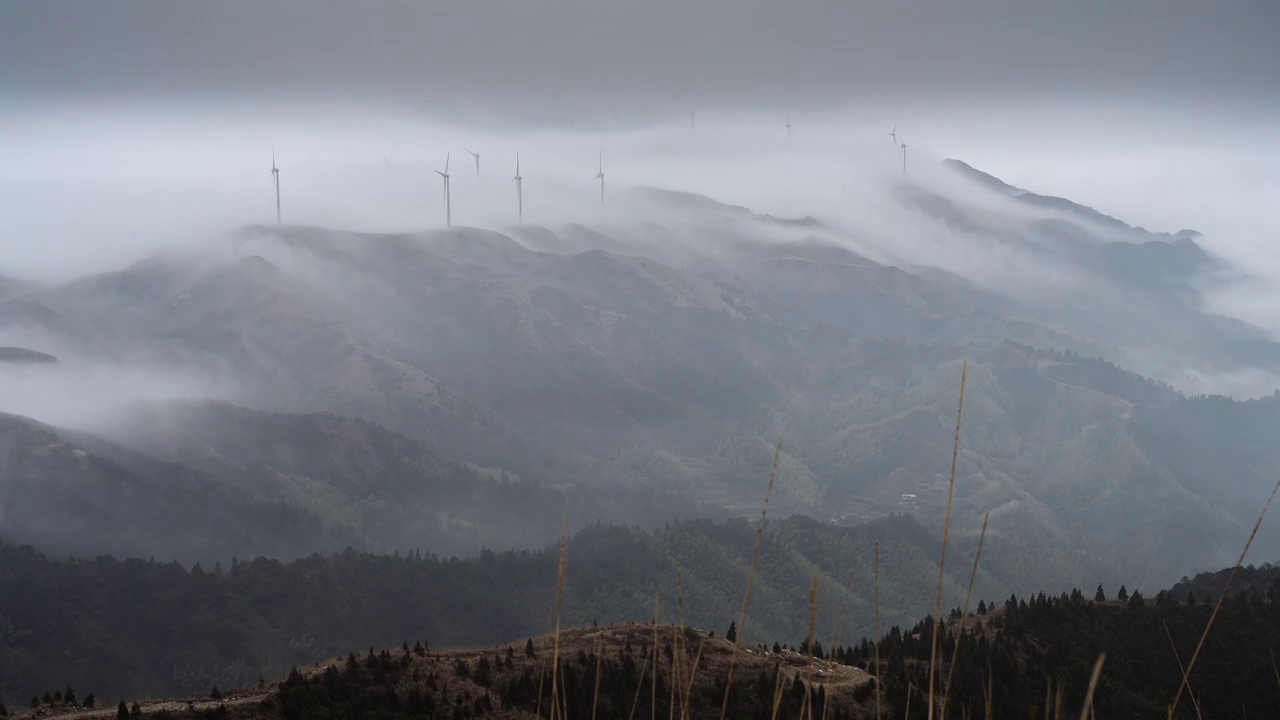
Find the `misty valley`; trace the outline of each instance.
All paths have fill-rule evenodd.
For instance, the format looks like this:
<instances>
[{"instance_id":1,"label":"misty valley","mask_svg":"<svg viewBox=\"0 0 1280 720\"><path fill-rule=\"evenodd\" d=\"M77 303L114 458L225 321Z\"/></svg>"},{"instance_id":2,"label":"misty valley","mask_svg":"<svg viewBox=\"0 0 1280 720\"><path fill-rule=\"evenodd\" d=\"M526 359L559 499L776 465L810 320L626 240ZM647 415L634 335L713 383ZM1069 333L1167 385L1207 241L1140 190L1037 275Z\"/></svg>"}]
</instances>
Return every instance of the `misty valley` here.
<instances>
[{"instance_id":1,"label":"misty valley","mask_svg":"<svg viewBox=\"0 0 1280 720\"><path fill-rule=\"evenodd\" d=\"M105 700L200 696L199 704L147 701L119 715L384 716L582 716L603 699L611 717L668 692L691 717L715 717L732 690L734 718L817 707L824 717L868 717L877 702L903 708L925 683L935 634L945 649L969 636L954 701L968 713L991 701L983 668L1002 668L1001 713L1038 701L1044 676L1069 708L1088 697L1119 712L1162 712L1176 687L1151 684L1150 656L1176 681L1161 623L1177 646L1192 643L1225 577L1203 574L1236 564L1246 537L1256 558L1280 554L1280 531L1256 521L1280 466L1280 393L1241 399L1215 391L1215 377L1280 377L1280 346L1261 329L1210 310L1203 293L1234 281L1237 268L1200 245L1196 231L1150 232L1070 201L1019 189L957 160L924 179L898 183L889 202L937 239L1015 266L1052 268L1051 276L973 272L863 251L859 228L812 217L780 218L697 194L642 187L614 191L615 214L598 223L375 234L293 224L262 225L160 251L125 267L59 282L0 277L0 672L0 700L42 715L75 705L68 682ZM1258 660L1280 641L1280 575L1251 566L1217 622L1228 634L1205 647L1205 661L1249 669L1203 681L1201 703L1220 708L1234 695L1264 714L1276 690ZM1096 692L1089 674L1101 650L1112 674ZM551 652L564 654L564 679L544 677ZM815 655L831 677L814 680Z\"/></svg>"}]
</instances>

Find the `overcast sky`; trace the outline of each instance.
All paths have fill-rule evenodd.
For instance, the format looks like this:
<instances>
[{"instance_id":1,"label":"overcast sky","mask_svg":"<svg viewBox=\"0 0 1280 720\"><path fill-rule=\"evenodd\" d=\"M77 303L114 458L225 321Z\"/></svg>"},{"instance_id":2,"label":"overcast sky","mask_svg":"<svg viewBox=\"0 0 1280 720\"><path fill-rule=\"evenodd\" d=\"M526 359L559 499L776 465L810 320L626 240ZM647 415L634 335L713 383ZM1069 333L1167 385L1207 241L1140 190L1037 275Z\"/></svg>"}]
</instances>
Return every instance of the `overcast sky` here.
<instances>
[{"instance_id":1,"label":"overcast sky","mask_svg":"<svg viewBox=\"0 0 1280 720\"><path fill-rule=\"evenodd\" d=\"M939 102L1084 96L1173 103L1218 99L1249 106L1274 101L1280 76L1280 4L1274 0L934 0L461 0L341 2L333 0L114 0L107 2L0 0L0 89L9 94L84 97L98 95L120 100L214 96L243 99L298 94L334 99L375 98L439 112L484 110L536 119L571 112L607 116L676 107L802 107L902 98Z\"/></svg>"},{"instance_id":2,"label":"overcast sky","mask_svg":"<svg viewBox=\"0 0 1280 720\"><path fill-rule=\"evenodd\" d=\"M826 215L842 208L844 186L891 176L899 161L884 133L897 122L918 164L957 156L1018 186L1071 198L1152 229L1197 228L1212 248L1280 273L1280 245L1273 241L1280 189L1280 0L894 0L880 3L840 0L426 0L347 2L328 0L110 0L0 0L0 214L0 272L58 276L111 267L167 243L267 219L274 209L266 171L272 144L283 157L286 207L291 221L392 229L436 223L434 168L445 153L483 145L488 163L507 163L522 148L533 217L547 209L546 186L555 178L564 197L589 201L595 153L605 147L614 187L650 182L703 192L765 212ZM480 217L478 193L459 183L455 207L463 223ZM509 215L509 181L483 197ZM579 221L577 201L563 201L555 220ZM679 135L693 109L698 112L698 136ZM781 146L787 117L797 126L794 142Z\"/></svg>"}]
</instances>

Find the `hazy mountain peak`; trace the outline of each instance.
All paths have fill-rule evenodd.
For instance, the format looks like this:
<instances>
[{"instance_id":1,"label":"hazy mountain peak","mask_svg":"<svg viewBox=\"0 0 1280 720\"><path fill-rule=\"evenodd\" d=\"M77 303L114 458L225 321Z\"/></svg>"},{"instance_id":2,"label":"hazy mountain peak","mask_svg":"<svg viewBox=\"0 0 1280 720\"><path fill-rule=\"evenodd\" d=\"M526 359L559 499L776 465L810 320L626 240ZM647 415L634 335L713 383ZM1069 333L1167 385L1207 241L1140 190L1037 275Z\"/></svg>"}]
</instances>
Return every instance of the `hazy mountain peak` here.
<instances>
[{"instance_id":1,"label":"hazy mountain peak","mask_svg":"<svg viewBox=\"0 0 1280 720\"><path fill-rule=\"evenodd\" d=\"M953 170L963 177L987 189L1010 197L1020 203L1065 214L1076 219L1092 223L1103 228L1128 233L1190 239L1200 235L1197 231L1186 229L1181 230L1175 235L1153 232L1142 227L1130 225L1114 217L1103 213L1091 207L1060 197L1040 194L1014 186L961 160L949 158L943 161L944 165Z\"/></svg>"},{"instance_id":2,"label":"hazy mountain peak","mask_svg":"<svg viewBox=\"0 0 1280 720\"><path fill-rule=\"evenodd\" d=\"M23 347L0 347L0 363L29 364L50 364L59 362L56 357L40 352L24 348Z\"/></svg>"},{"instance_id":3,"label":"hazy mountain peak","mask_svg":"<svg viewBox=\"0 0 1280 720\"><path fill-rule=\"evenodd\" d=\"M990 174L977 169L965 162L957 159L948 158L943 161L944 165L961 175L990 189L1008 195L1015 195L1026 191L1023 189L1013 186Z\"/></svg>"}]
</instances>

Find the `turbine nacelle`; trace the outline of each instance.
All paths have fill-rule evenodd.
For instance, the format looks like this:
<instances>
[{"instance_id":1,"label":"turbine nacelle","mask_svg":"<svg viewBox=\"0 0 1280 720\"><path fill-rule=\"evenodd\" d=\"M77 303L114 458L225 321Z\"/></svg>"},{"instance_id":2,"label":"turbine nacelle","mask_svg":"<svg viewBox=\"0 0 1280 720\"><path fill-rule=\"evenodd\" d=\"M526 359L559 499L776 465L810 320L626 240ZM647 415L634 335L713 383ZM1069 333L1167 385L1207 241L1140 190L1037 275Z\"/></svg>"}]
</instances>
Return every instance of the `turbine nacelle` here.
<instances>
[{"instance_id":1,"label":"turbine nacelle","mask_svg":"<svg viewBox=\"0 0 1280 720\"><path fill-rule=\"evenodd\" d=\"M522 177L520 169L519 155L517 151L516 156L516 163L515 174L512 180L516 184L518 204L518 220L519 224L523 225L523 210Z\"/></svg>"},{"instance_id":2,"label":"turbine nacelle","mask_svg":"<svg viewBox=\"0 0 1280 720\"><path fill-rule=\"evenodd\" d=\"M451 228L451 204L450 181L450 175L448 171L451 154L447 153L446 158L446 162L443 170L435 170L442 179L443 200L446 210L446 226Z\"/></svg>"},{"instance_id":3,"label":"turbine nacelle","mask_svg":"<svg viewBox=\"0 0 1280 720\"><path fill-rule=\"evenodd\" d=\"M602 151L600 151L598 158L598 172L594 179L594 181L600 182L601 194L601 206L604 207L605 195L605 176L603 169Z\"/></svg>"}]
</instances>

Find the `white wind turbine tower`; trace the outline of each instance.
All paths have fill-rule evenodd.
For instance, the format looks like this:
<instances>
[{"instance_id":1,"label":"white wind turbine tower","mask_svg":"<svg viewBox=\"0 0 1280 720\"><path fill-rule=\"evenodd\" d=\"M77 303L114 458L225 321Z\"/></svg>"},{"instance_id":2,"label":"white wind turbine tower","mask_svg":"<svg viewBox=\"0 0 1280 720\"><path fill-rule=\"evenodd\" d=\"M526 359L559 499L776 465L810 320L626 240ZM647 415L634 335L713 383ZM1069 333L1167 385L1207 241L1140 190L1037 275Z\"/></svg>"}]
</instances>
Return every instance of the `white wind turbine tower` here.
<instances>
[{"instance_id":1,"label":"white wind turbine tower","mask_svg":"<svg viewBox=\"0 0 1280 720\"><path fill-rule=\"evenodd\" d=\"M904 140L900 145L901 152L902 158L902 174L904 178L906 176L907 156L907 145Z\"/></svg>"},{"instance_id":2,"label":"white wind turbine tower","mask_svg":"<svg viewBox=\"0 0 1280 720\"><path fill-rule=\"evenodd\" d=\"M696 130L696 112L690 112L690 116L691 130Z\"/></svg>"},{"instance_id":3,"label":"white wind turbine tower","mask_svg":"<svg viewBox=\"0 0 1280 720\"><path fill-rule=\"evenodd\" d=\"M518 151L516 154L516 170L513 179L517 190L518 208L518 214L519 224L523 225L523 209L522 186L522 177L520 171L520 165Z\"/></svg>"},{"instance_id":4,"label":"white wind turbine tower","mask_svg":"<svg viewBox=\"0 0 1280 720\"><path fill-rule=\"evenodd\" d=\"M598 174L594 179L600 182L601 198L601 206L604 207L605 201L605 174L603 173L602 152L601 149L599 156Z\"/></svg>"},{"instance_id":5,"label":"white wind turbine tower","mask_svg":"<svg viewBox=\"0 0 1280 720\"><path fill-rule=\"evenodd\" d=\"M478 152L474 152L464 148L466 151L474 157L475 165L475 172L478 180L480 173L480 155Z\"/></svg>"},{"instance_id":6,"label":"white wind turbine tower","mask_svg":"<svg viewBox=\"0 0 1280 720\"><path fill-rule=\"evenodd\" d=\"M451 228L450 179L450 175L448 171L450 155L448 152L446 158L446 163L443 171L435 170L442 178L443 182L443 197L446 210L446 226Z\"/></svg>"},{"instance_id":7,"label":"white wind turbine tower","mask_svg":"<svg viewBox=\"0 0 1280 720\"><path fill-rule=\"evenodd\" d=\"M277 225L281 224L281 212L279 167L277 167L275 153L273 147L272 156L273 158L271 172L275 188L277 217Z\"/></svg>"},{"instance_id":8,"label":"white wind turbine tower","mask_svg":"<svg viewBox=\"0 0 1280 720\"><path fill-rule=\"evenodd\" d=\"M899 145L896 129L896 121L893 127L893 129L890 133L886 134L893 139L895 145Z\"/></svg>"},{"instance_id":9,"label":"white wind turbine tower","mask_svg":"<svg viewBox=\"0 0 1280 720\"><path fill-rule=\"evenodd\" d=\"M788 117L784 126L787 131L788 138L790 138L792 133L792 125Z\"/></svg>"}]
</instances>

